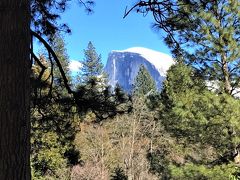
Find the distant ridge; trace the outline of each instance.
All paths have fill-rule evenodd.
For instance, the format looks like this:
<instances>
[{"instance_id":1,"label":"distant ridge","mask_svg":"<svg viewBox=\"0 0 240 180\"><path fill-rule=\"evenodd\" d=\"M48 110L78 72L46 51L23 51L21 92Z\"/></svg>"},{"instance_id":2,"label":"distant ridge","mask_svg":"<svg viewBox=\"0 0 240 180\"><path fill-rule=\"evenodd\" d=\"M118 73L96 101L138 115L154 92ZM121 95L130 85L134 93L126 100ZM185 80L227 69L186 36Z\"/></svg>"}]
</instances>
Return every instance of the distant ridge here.
<instances>
[{"instance_id":1,"label":"distant ridge","mask_svg":"<svg viewBox=\"0 0 240 180\"><path fill-rule=\"evenodd\" d=\"M114 87L117 83L122 86L125 91L131 92L133 83L136 76L138 72L140 65L143 64L149 72L152 77L155 81L158 89L161 89L164 80L166 76L166 73L169 68L174 62L172 58L168 55L157 51L146 48L140 47L134 47L124 50L114 50L109 53L108 60L106 65L105 70L109 76L109 84Z\"/></svg>"},{"instance_id":2,"label":"distant ridge","mask_svg":"<svg viewBox=\"0 0 240 180\"><path fill-rule=\"evenodd\" d=\"M137 53L143 57L148 61L154 65L155 65L156 68L160 70L162 74L160 75L165 75L166 77L166 72L173 63L174 65L174 59L173 61L172 57L167 54L161 52L146 48L142 47L133 47L123 50L112 50L112 52L123 52L121 53L128 52ZM161 60L165 59L164 60L164 61Z\"/></svg>"}]
</instances>

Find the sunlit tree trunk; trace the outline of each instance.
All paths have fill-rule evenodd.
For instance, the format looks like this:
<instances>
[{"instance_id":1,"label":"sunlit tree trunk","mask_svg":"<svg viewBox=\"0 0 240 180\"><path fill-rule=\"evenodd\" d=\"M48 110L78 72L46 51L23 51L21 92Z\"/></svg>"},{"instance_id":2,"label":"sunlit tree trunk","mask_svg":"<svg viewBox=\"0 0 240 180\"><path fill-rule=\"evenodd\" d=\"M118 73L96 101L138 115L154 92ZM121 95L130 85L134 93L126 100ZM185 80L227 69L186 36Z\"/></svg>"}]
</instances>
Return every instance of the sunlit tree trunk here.
<instances>
[{"instance_id":1,"label":"sunlit tree trunk","mask_svg":"<svg viewBox=\"0 0 240 180\"><path fill-rule=\"evenodd\" d=\"M231 94L231 87L229 75L228 64L227 65L226 55L222 54L221 56L222 66L222 70L224 78L223 80L224 82L224 89L225 93L230 94Z\"/></svg>"},{"instance_id":2,"label":"sunlit tree trunk","mask_svg":"<svg viewBox=\"0 0 240 180\"><path fill-rule=\"evenodd\" d=\"M29 109L30 81L29 77L30 73L29 49L30 39L30 9L29 0L0 0L0 180L30 180L30 117Z\"/></svg>"}]
</instances>

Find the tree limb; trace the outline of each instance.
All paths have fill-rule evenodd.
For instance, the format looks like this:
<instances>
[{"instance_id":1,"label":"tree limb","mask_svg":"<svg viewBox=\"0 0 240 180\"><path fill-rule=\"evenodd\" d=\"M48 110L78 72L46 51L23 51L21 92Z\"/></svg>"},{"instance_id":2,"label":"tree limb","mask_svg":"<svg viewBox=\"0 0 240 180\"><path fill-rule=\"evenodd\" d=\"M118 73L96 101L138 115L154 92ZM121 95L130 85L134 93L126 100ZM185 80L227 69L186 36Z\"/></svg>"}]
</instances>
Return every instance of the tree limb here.
<instances>
[{"instance_id":1,"label":"tree limb","mask_svg":"<svg viewBox=\"0 0 240 180\"><path fill-rule=\"evenodd\" d=\"M51 54L55 61L58 67L60 72L63 79L64 84L69 94L74 94L74 90L73 92L68 83L68 79L67 78L60 62L55 53L48 43L39 35L35 32L31 30L31 35L38 39L42 44L43 42L43 44L49 53Z\"/></svg>"}]
</instances>

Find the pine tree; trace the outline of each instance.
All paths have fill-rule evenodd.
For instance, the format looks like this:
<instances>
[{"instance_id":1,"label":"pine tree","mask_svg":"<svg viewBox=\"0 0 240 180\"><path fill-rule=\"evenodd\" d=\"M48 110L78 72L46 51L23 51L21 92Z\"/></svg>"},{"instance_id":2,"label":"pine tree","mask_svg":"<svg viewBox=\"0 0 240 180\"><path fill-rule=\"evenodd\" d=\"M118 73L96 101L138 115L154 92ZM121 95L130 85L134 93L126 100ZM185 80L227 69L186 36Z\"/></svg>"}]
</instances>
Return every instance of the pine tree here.
<instances>
[{"instance_id":1,"label":"pine tree","mask_svg":"<svg viewBox=\"0 0 240 180\"><path fill-rule=\"evenodd\" d=\"M69 57L67 53L66 45L63 36L60 34L56 34L53 36L53 40L49 43L56 54L63 68L64 72L65 72L68 79L70 78L70 74L68 66L69 64ZM54 66L54 76L59 79L60 77L61 79L61 75L59 71L57 66Z\"/></svg>"},{"instance_id":2,"label":"pine tree","mask_svg":"<svg viewBox=\"0 0 240 180\"><path fill-rule=\"evenodd\" d=\"M50 68L44 73L40 82L39 79L33 79L32 84L36 86L32 89L36 90L32 98L33 102L31 110L31 154L32 176L33 179L46 178L48 177L57 178L62 171L66 172L70 165L72 165L78 162L78 153L75 149L73 143L75 135L77 131L77 125L76 118L74 118L74 107L71 102L71 96L68 94L61 81L61 76L57 68L53 68L54 77L48 78L51 72ZM67 67L68 67L68 56L66 52L64 41L60 36L55 36L51 43L62 65L63 69L66 69L66 77L70 77ZM42 61L46 67L50 66L49 60L42 56L41 57ZM39 75L39 70L33 65L33 73L37 78ZM49 85L51 88L51 95L49 95Z\"/></svg>"},{"instance_id":3,"label":"pine tree","mask_svg":"<svg viewBox=\"0 0 240 180\"><path fill-rule=\"evenodd\" d=\"M240 108L239 104L239 100L234 98L226 93L217 95L207 89L203 80L198 75L194 69L181 63L172 66L168 72L166 80L164 84L164 88L161 94L160 115L159 119L163 125L166 131L183 143L189 149L193 148L193 153L197 148L198 157L192 157L192 160L180 167L174 166L170 168L176 178L179 174L176 173L182 173L182 179L198 179L203 177L207 179L212 179L213 175L222 174L226 169L232 176L239 171L237 158L240 151L240 137L239 118L240 113L238 109ZM208 168L212 168L211 171L216 171L212 174L208 174ZM208 155L205 151L211 148L211 151ZM189 171L195 172L191 174L183 174ZM191 178L185 178L189 175ZM228 166L224 166L225 162Z\"/></svg>"},{"instance_id":4,"label":"pine tree","mask_svg":"<svg viewBox=\"0 0 240 180\"><path fill-rule=\"evenodd\" d=\"M86 84L93 80L97 82L101 82L101 78L102 80L104 77L103 69L103 65L101 61L101 55L98 55L96 51L96 49L91 41L88 44L87 49L84 50L84 54L85 58L81 62L83 66L82 65L81 72L81 80L83 84Z\"/></svg>"},{"instance_id":5,"label":"pine tree","mask_svg":"<svg viewBox=\"0 0 240 180\"><path fill-rule=\"evenodd\" d=\"M143 96L152 93L156 92L156 86L155 81L154 81L149 73L146 68L142 65L141 65L139 69L138 73L135 79L133 91L133 94L139 96Z\"/></svg>"},{"instance_id":6,"label":"pine tree","mask_svg":"<svg viewBox=\"0 0 240 180\"><path fill-rule=\"evenodd\" d=\"M118 168L115 168L114 172L111 177L111 180L127 180L128 178L126 174L125 176L123 169L120 167L116 167Z\"/></svg>"},{"instance_id":7,"label":"pine tree","mask_svg":"<svg viewBox=\"0 0 240 180\"><path fill-rule=\"evenodd\" d=\"M69 56L68 56L66 47L64 39L62 35L61 34L57 34L55 35L54 35L50 44L55 53L58 58L65 73L66 78L67 78L70 83L70 86L72 80L68 66L69 66ZM60 93L58 94L64 95L69 97L69 95L64 85L64 83L61 74L57 65L56 66L56 62L54 62L53 67L53 75L54 73L53 79L55 86L55 93Z\"/></svg>"},{"instance_id":8,"label":"pine tree","mask_svg":"<svg viewBox=\"0 0 240 180\"><path fill-rule=\"evenodd\" d=\"M30 0L22 0L21 2L13 0L1 0L0 5L0 27L1 25L0 34L0 68L1 72L0 83L0 136L0 179L15 179L24 180L22 179L30 180L30 166L29 162L30 144L30 120L29 111L30 97L29 99L30 89L29 53L30 37L30 13L29 9L30 5Z\"/></svg>"},{"instance_id":9,"label":"pine tree","mask_svg":"<svg viewBox=\"0 0 240 180\"><path fill-rule=\"evenodd\" d=\"M160 28L167 32L165 39L166 42L172 50L178 60L180 60L192 65L205 75L205 79L213 81L218 84L220 91L233 95L235 89L239 87L240 76L240 68L239 70L240 62L239 60L240 56L240 35L239 31L240 21L240 16L239 12L240 2L239 0L220 0L216 1L194 0L181 0L164 2L166 1L157 0L155 1L141 1L137 4L140 9L138 12L146 13L147 12L152 11L156 24L154 27Z\"/></svg>"},{"instance_id":10,"label":"pine tree","mask_svg":"<svg viewBox=\"0 0 240 180\"><path fill-rule=\"evenodd\" d=\"M182 47L191 46L191 50L184 47L184 52L186 61L191 63L195 66L198 66L202 73L204 73L207 79L219 82L219 84L221 91L229 94L233 94L233 90L239 86L239 77L240 69L239 71L240 45L240 37L239 33L240 17L239 11L240 1L238 0L222 0L218 1L201 2L197 4L185 6L180 10L185 10L191 13L191 22L195 22L188 25L186 30L178 32L178 36L182 38L180 42Z\"/></svg>"}]
</instances>

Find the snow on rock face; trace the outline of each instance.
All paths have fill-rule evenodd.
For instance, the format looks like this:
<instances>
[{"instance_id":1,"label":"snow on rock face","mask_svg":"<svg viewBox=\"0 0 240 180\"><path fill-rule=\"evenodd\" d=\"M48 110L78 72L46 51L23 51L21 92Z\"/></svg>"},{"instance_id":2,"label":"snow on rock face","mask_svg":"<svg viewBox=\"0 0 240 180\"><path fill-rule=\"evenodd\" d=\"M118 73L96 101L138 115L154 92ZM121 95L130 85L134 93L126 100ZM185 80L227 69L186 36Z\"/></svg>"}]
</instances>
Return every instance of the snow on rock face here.
<instances>
[{"instance_id":1,"label":"snow on rock face","mask_svg":"<svg viewBox=\"0 0 240 180\"><path fill-rule=\"evenodd\" d=\"M141 65L144 65L149 72L152 77L155 81L158 89L161 89L162 83L166 77L166 73L169 68L174 62L172 58L166 54L145 48L139 47L134 47L128 49L119 51L115 50L110 53L109 54L107 63L105 67L105 71L109 76L109 83L113 88L118 83L126 92L131 92L133 86L134 80L138 72Z\"/></svg>"},{"instance_id":2,"label":"snow on rock face","mask_svg":"<svg viewBox=\"0 0 240 180\"><path fill-rule=\"evenodd\" d=\"M73 72L78 72L82 67L82 65L79 61L75 60L71 60L69 63L69 64L68 68Z\"/></svg>"}]
</instances>

